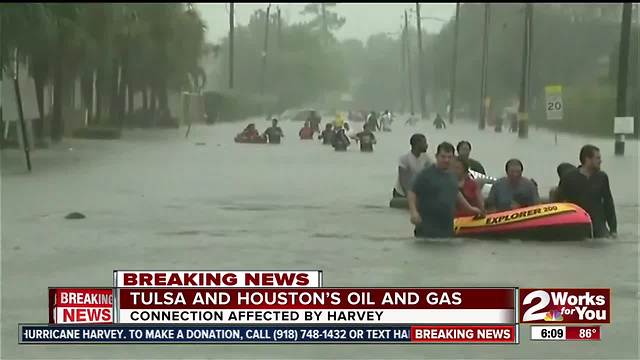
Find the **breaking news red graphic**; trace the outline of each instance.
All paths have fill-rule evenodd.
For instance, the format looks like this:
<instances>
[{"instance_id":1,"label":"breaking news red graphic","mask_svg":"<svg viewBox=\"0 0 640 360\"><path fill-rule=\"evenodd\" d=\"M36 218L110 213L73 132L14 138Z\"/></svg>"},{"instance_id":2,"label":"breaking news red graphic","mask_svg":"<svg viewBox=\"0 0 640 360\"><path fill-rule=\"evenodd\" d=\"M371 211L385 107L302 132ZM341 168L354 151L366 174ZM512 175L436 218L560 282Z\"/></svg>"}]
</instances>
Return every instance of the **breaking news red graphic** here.
<instances>
[{"instance_id":1,"label":"breaking news red graphic","mask_svg":"<svg viewBox=\"0 0 640 360\"><path fill-rule=\"evenodd\" d=\"M517 342L515 325L501 326L502 325L486 326L469 325L451 326L441 326L436 325L432 326L411 326L411 342L432 343L513 343Z\"/></svg>"},{"instance_id":2,"label":"breaking news red graphic","mask_svg":"<svg viewBox=\"0 0 640 360\"><path fill-rule=\"evenodd\" d=\"M520 323L610 323L611 316L610 311L611 300L610 289L604 288L548 288L544 289L520 289L519 293L520 311Z\"/></svg>"},{"instance_id":3,"label":"breaking news red graphic","mask_svg":"<svg viewBox=\"0 0 640 360\"><path fill-rule=\"evenodd\" d=\"M118 308L117 319L121 323L333 323L448 324L515 324L516 320L515 288L463 288L459 289L443 288L313 288L181 288L172 289L164 288L118 289Z\"/></svg>"},{"instance_id":4,"label":"breaking news red graphic","mask_svg":"<svg viewBox=\"0 0 640 360\"><path fill-rule=\"evenodd\" d=\"M322 271L316 271L138 271L116 270L114 274L114 287L123 288L185 288L189 287L200 288L255 287L320 287L322 283Z\"/></svg>"},{"instance_id":5,"label":"breaking news red graphic","mask_svg":"<svg viewBox=\"0 0 640 360\"><path fill-rule=\"evenodd\" d=\"M566 340L591 341L600 341L600 326L567 326L566 331Z\"/></svg>"},{"instance_id":6,"label":"breaking news red graphic","mask_svg":"<svg viewBox=\"0 0 640 360\"><path fill-rule=\"evenodd\" d=\"M49 324L109 324L113 323L113 290L110 288L49 288Z\"/></svg>"}]
</instances>

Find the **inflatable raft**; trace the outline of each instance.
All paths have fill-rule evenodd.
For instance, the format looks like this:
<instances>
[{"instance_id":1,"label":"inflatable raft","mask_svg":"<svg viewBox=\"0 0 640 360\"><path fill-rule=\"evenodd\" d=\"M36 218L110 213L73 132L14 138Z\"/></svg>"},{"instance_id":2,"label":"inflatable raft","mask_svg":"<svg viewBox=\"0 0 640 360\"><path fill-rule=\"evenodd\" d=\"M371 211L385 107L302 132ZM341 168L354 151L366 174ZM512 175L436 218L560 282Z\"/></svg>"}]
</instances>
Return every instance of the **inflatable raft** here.
<instances>
[{"instance_id":1,"label":"inflatable raft","mask_svg":"<svg viewBox=\"0 0 640 360\"><path fill-rule=\"evenodd\" d=\"M235 142L238 143L261 144L265 144L267 143L267 139L265 137L261 137L253 139L251 139L239 136L236 136L234 139Z\"/></svg>"},{"instance_id":2,"label":"inflatable raft","mask_svg":"<svg viewBox=\"0 0 640 360\"><path fill-rule=\"evenodd\" d=\"M592 226L590 217L587 212L575 204L567 203L548 203L502 212L488 214L485 218L463 217L454 219L454 230L456 237L484 238L533 238L537 239L570 240L592 238Z\"/></svg>"}]
</instances>

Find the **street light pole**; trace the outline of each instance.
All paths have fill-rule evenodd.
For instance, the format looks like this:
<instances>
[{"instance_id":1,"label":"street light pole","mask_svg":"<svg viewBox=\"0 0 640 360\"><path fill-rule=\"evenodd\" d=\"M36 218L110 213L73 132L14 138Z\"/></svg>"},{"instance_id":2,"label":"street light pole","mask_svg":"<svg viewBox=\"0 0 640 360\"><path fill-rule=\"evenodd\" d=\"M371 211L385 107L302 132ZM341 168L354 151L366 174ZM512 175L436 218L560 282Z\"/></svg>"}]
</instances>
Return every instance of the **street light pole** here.
<instances>
[{"instance_id":1,"label":"street light pole","mask_svg":"<svg viewBox=\"0 0 640 360\"><path fill-rule=\"evenodd\" d=\"M229 85L228 83L229 89L233 89L234 85L234 3L232 2L230 3L229 20Z\"/></svg>"},{"instance_id":2,"label":"street light pole","mask_svg":"<svg viewBox=\"0 0 640 360\"><path fill-rule=\"evenodd\" d=\"M278 45L278 49L281 50L282 50L282 27L281 10L279 6L278 5L277 12L277 29Z\"/></svg>"},{"instance_id":3,"label":"street light pole","mask_svg":"<svg viewBox=\"0 0 640 360\"><path fill-rule=\"evenodd\" d=\"M452 61L450 90L449 111L449 120L450 124L453 124L454 120L455 98L456 88L456 77L457 67L458 47L459 23L460 8L460 4L458 1L456 4L456 11L454 29L454 37L453 50Z\"/></svg>"},{"instance_id":4,"label":"street light pole","mask_svg":"<svg viewBox=\"0 0 640 360\"><path fill-rule=\"evenodd\" d=\"M485 2L484 7L484 16L483 39L482 57L481 74L481 84L480 105L479 128L480 130L484 130L486 125L486 106L485 102L487 85L488 59L488 41L489 33L490 11L490 4Z\"/></svg>"},{"instance_id":5,"label":"street light pole","mask_svg":"<svg viewBox=\"0 0 640 360\"><path fill-rule=\"evenodd\" d=\"M422 42L421 18L420 11L420 3L417 2L416 5L417 28L418 48L418 73L419 77L418 79L420 103L422 118L426 120L426 111L425 96L424 73L424 68Z\"/></svg>"},{"instance_id":6,"label":"street light pole","mask_svg":"<svg viewBox=\"0 0 640 360\"><path fill-rule=\"evenodd\" d=\"M619 55L617 89L616 116L621 117L627 115L627 87L629 63L630 40L631 28L632 3L624 3L623 5L621 29ZM616 137L614 148L615 155L624 155L624 134L617 134Z\"/></svg>"},{"instance_id":7,"label":"street light pole","mask_svg":"<svg viewBox=\"0 0 640 360\"><path fill-rule=\"evenodd\" d=\"M322 27L323 31L323 38L325 45L327 45L329 40L327 23L326 18L326 4L321 2Z\"/></svg>"},{"instance_id":8,"label":"street light pole","mask_svg":"<svg viewBox=\"0 0 640 360\"><path fill-rule=\"evenodd\" d=\"M406 53L407 70L408 78L408 89L410 110L410 114L414 116L414 108L413 85L413 80L412 70L410 45L409 34L408 20L407 11L405 10L404 14L404 18L405 22L404 29L405 36L404 38Z\"/></svg>"},{"instance_id":9,"label":"street light pole","mask_svg":"<svg viewBox=\"0 0 640 360\"><path fill-rule=\"evenodd\" d=\"M529 81L529 68L531 44L531 28L532 12L533 8L531 3L525 4L525 17L523 39L522 64L521 72L522 70L520 89L520 97L518 115L518 138L528 138L528 101L527 92Z\"/></svg>"},{"instance_id":10,"label":"street light pole","mask_svg":"<svg viewBox=\"0 0 640 360\"><path fill-rule=\"evenodd\" d=\"M264 94L265 86L266 71L267 61L268 48L269 28L270 18L269 20L271 4L269 4L266 11L265 24L264 44L262 56L262 63L261 86L261 94Z\"/></svg>"}]
</instances>

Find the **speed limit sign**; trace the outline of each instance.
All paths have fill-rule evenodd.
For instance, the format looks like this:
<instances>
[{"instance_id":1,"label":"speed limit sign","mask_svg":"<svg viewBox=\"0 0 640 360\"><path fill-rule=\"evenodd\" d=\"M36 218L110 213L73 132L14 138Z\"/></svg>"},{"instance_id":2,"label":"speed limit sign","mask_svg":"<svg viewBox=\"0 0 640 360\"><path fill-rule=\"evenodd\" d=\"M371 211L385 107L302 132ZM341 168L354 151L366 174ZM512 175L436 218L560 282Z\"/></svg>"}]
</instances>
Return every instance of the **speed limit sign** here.
<instances>
[{"instance_id":1,"label":"speed limit sign","mask_svg":"<svg viewBox=\"0 0 640 360\"><path fill-rule=\"evenodd\" d=\"M546 99L545 103L546 111L546 116L548 120L562 120L563 118L564 106L562 96L562 85L551 85L545 87L545 91Z\"/></svg>"}]
</instances>

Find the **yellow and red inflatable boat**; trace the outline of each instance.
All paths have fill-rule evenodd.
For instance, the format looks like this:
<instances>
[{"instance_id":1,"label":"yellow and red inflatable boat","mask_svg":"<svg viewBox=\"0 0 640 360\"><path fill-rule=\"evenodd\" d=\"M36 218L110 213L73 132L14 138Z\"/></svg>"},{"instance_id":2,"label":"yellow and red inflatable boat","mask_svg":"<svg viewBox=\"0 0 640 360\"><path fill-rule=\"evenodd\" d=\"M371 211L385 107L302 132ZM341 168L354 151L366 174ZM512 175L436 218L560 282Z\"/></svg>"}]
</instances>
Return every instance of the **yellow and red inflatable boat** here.
<instances>
[{"instance_id":1,"label":"yellow and red inflatable boat","mask_svg":"<svg viewBox=\"0 0 640 360\"><path fill-rule=\"evenodd\" d=\"M454 220L454 231L456 237L484 238L499 238L503 237L522 238L532 238L544 240L582 239L592 237L592 226L590 217L587 212L577 205L569 203L550 203L490 214L483 218L467 217L459 217Z\"/></svg>"}]
</instances>

